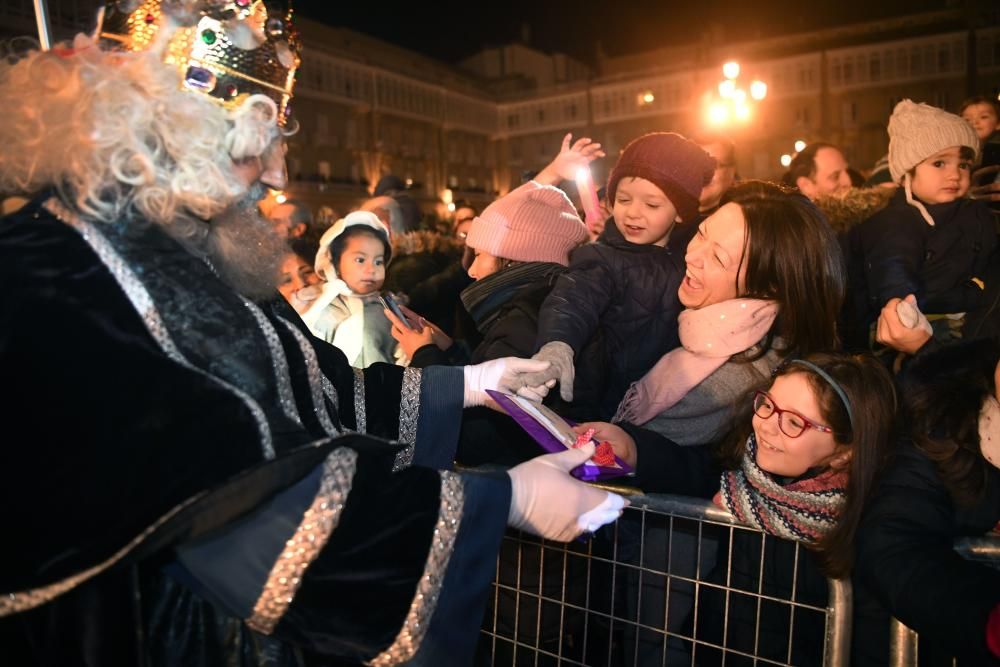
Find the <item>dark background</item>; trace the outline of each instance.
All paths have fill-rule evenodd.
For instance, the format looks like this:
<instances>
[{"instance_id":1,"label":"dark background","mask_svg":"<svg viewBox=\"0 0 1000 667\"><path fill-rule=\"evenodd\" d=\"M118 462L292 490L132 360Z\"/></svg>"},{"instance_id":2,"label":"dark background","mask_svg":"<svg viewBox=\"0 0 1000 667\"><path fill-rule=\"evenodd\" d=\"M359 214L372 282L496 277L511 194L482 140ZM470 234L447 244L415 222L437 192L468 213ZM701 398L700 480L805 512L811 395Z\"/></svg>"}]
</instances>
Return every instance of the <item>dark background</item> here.
<instances>
[{"instance_id":1,"label":"dark background","mask_svg":"<svg viewBox=\"0 0 1000 667\"><path fill-rule=\"evenodd\" d=\"M453 64L487 46L496 46L521 40L524 26L530 31L529 45L545 51L560 51L592 64L598 41L607 55L622 55L696 41L715 26L722 28L726 40L740 41L961 6L957 0L777 0L770 2L707 0L630 2L617 0L531 1L521 0L445 0L441 2L413 2L394 4L361 1L301 0L295 3L297 13L332 25L350 28Z\"/></svg>"}]
</instances>

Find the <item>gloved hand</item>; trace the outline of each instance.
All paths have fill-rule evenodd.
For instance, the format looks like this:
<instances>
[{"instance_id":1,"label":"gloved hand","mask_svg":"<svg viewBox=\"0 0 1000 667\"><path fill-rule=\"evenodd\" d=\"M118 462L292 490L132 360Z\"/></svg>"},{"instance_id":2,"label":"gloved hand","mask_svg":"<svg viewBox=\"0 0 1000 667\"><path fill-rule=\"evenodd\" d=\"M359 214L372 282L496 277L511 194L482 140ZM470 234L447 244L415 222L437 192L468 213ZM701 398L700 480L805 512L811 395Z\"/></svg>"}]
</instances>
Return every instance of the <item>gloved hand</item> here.
<instances>
[{"instance_id":1,"label":"gloved hand","mask_svg":"<svg viewBox=\"0 0 1000 667\"><path fill-rule=\"evenodd\" d=\"M543 345L531 359L550 362L550 365L546 371L535 373L527 373L521 377L526 386L540 386L551 380L559 380L561 398L570 403L573 399L573 386L575 375L575 370L573 361L574 355L572 348L566 343L559 341L553 341Z\"/></svg>"},{"instance_id":2,"label":"gloved hand","mask_svg":"<svg viewBox=\"0 0 1000 667\"><path fill-rule=\"evenodd\" d=\"M548 362L512 357L508 357L463 367L464 379L464 407L484 406L489 398L485 391L489 389L507 393L516 393L527 398L538 401L545 397L551 384L547 386L544 380L536 385L525 381L522 377L526 374L536 374L544 371L550 366Z\"/></svg>"},{"instance_id":3,"label":"gloved hand","mask_svg":"<svg viewBox=\"0 0 1000 667\"><path fill-rule=\"evenodd\" d=\"M622 496L590 486L570 476L569 472L595 454L595 444L589 443L583 447L537 457L510 469L508 473L512 482L512 496L507 525L544 538L566 542L572 540L583 532L593 532L602 526L617 519L628 502Z\"/></svg>"}]
</instances>

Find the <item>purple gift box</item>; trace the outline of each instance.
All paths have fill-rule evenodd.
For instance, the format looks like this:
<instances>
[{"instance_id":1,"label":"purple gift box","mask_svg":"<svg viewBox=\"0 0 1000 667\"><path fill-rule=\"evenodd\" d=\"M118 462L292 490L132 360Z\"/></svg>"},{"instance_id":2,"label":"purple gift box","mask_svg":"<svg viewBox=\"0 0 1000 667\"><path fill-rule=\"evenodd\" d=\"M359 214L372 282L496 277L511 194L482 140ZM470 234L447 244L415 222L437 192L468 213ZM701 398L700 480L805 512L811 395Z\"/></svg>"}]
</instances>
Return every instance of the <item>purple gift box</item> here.
<instances>
[{"instance_id":1,"label":"purple gift box","mask_svg":"<svg viewBox=\"0 0 1000 667\"><path fill-rule=\"evenodd\" d=\"M486 390L487 394L496 401L501 408L545 450L552 453L556 453L567 450L567 446L540 423L531 415L526 412L505 394L492 390ZM600 466L588 461L571 471L573 476L583 481L602 481L632 474L632 468L617 456L614 457L618 467ZM575 423L560 417L563 421L572 427Z\"/></svg>"}]
</instances>

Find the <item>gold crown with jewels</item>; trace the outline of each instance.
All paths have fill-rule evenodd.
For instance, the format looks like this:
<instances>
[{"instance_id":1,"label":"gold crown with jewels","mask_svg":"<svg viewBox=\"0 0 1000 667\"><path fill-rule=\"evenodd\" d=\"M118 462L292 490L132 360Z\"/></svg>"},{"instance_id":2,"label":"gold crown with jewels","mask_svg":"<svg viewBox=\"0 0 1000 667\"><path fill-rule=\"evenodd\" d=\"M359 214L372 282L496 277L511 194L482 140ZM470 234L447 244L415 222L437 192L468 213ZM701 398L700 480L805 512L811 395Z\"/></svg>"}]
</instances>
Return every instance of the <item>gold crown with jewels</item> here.
<instances>
[{"instance_id":1,"label":"gold crown with jewels","mask_svg":"<svg viewBox=\"0 0 1000 667\"><path fill-rule=\"evenodd\" d=\"M166 47L165 63L176 66L186 88L210 95L228 109L237 108L249 95L262 94L274 100L279 110L278 121L281 126L287 122L296 71L300 64L300 42L291 22L292 8L283 9L284 3L255 0L118 0L107 3L100 36L132 51L148 50L168 21L177 26Z\"/></svg>"}]
</instances>

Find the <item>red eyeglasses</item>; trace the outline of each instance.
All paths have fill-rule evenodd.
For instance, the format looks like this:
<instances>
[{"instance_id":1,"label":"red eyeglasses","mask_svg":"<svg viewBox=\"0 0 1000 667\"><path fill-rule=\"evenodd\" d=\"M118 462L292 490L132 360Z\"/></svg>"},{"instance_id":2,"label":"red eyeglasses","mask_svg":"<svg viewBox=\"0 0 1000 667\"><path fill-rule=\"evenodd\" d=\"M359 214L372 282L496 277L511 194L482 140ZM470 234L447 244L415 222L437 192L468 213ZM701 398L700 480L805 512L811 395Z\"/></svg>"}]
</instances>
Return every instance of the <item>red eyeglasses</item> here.
<instances>
[{"instance_id":1,"label":"red eyeglasses","mask_svg":"<svg viewBox=\"0 0 1000 667\"><path fill-rule=\"evenodd\" d=\"M778 426L782 433L791 438L797 438L803 434L808 427L826 433L834 433L831 428L814 422L796 412L779 408L774 401L766 392L758 390L754 393L753 409L755 414L762 419L766 420L774 414L778 414Z\"/></svg>"}]
</instances>

